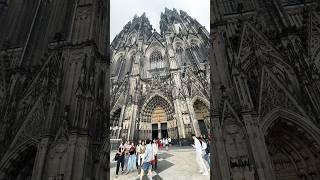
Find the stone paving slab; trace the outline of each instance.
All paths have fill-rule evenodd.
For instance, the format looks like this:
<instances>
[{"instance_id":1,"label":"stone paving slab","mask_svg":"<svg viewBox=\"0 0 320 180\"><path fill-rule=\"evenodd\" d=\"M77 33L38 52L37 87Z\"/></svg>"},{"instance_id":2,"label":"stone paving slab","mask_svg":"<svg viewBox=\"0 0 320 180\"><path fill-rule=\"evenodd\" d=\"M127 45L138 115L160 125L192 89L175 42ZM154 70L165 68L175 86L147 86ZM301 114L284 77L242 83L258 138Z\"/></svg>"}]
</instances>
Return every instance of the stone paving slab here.
<instances>
[{"instance_id":1,"label":"stone paving slab","mask_svg":"<svg viewBox=\"0 0 320 180\"><path fill-rule=\"evenodd\" d=\"M158 156L159 157L158 162L158 168L156 171L152 171L152 180L209 180L211 176L204 176L201 174L199 172L198 166L195 160L195 154L194 149L190 148L174 148L168 151L160 150ZM110 166L111 178L113 180L139 180L138 173L136 169L132 172L126 175L119 172L118 178L115 178L116 166L116 162L112 161ZM114 158L115 152L113 151L110 156L112 160ZM148 176L144 176L143 180L148 180Z\"/></svg>"}]
</instances>

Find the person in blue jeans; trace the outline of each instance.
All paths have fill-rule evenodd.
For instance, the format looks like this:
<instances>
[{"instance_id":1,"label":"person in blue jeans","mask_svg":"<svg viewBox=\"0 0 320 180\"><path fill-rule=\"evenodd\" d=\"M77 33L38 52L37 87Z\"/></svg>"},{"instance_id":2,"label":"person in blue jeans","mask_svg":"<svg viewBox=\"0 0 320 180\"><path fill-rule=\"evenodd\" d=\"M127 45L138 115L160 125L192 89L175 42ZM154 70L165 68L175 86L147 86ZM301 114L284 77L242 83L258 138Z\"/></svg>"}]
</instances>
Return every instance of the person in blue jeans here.
<instances>
[{"instance_id":1,"label":"person in blue jeans","mask_svg":"<svg viewBox=\"0 0 320 180\"><path fill-rule=\"evenodd\" d=\"M147 139L146 142L147 145L146 146L145 155L144 153L144 158L141 171L140 176L140 180L142 180L145 171L148 172L148 176L151 177L152 175L151 169L152 165L151 161L153 160L153 148L151 144L152 141L149 139Z\"/></svg>"},{"instance_id":2,"label":"person in blue jeans","mask_svg":"<svg viewBox=\"0 0 320 180\"><path fill-rule=\"evenodd\" d=\"M129 150L129 156L128 160L127 173L125 174L131 173L129 172L133 171L133 169L136 163L136 151L135 153L136 149L134 143L132 143Z\"/></svg>"},{"instance_id":3,"label":"person in blue jeans","mask_svg":"<svg viewBox=\"0 0 320 180\"><path fill-rule=\"evenodd\" d=\"M207 147L205 150L204 159L208 162L209 168L211 168L210 153L210 143L208 139L205 139L205 140Z\"/></svg>"},{"instance_id":4,"label":"person in blue jeans","mask_svg":"<svg viewBox=\"0 0 320 180\"><path fill-rule=\"evenodd\" d=\"M124 145L124 168L126 171L128 166L129 152L131 145L130 146L130 141L126 141L126 143Z\"/></svg>"}]
</instances>

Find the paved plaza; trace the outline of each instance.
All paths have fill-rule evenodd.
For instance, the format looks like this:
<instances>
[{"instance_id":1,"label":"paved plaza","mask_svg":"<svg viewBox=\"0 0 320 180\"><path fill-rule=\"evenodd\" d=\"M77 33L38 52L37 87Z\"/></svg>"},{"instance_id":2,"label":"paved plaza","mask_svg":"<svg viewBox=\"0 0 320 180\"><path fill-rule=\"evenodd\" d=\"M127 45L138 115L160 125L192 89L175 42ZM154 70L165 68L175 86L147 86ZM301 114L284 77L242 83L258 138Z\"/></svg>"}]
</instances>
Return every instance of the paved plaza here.
<instances>
[{"instance_id":1,"label":"paved plaza","mask_svg":"<svg viewBox=\"0 0 320 180\"><path fill-rule=\"evenodd\" d=\"M160 150L158 156L158 168L156 171L152 171L152 180L209 180L211 175L205 176L199 173L198 165L195 160L195 150L191 148L173 148L168 151ZM118 178L115 178L116 174L116 161L111 161L111 180L139 180L138 173L136 169L132 172L126 175L121 173L121 166L120 169ZM114 158L116 152L115 151L111 153L111 160ZM147 175L142 179L148 180Z\"/></svg>"}]
</instances>

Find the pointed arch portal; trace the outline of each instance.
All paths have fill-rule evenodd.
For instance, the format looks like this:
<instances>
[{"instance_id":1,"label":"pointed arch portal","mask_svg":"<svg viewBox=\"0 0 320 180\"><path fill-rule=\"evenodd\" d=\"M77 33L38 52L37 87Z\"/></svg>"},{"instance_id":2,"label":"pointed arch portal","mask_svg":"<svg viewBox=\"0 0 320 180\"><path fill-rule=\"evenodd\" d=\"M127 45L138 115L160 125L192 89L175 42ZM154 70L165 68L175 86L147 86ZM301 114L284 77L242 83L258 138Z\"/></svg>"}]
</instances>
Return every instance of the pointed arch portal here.
<instances>
[{"instance_id":1,"label":"pointed arch portal","mask_svg":"<svg viewBox=\"0 0 320 180\"><path fill-rule=\"evenodd\" d=\"M174 139L178 138L177 124L175 119L173 118L174 113L174 109L172 105L168 100L163 97L159 95L155 95L148 100L144 105L141 111L140 121L137 126L138 126L136 135L141 139L145 139L150 138L151 139L170 137Z\"/></svg>"}]
</instances>

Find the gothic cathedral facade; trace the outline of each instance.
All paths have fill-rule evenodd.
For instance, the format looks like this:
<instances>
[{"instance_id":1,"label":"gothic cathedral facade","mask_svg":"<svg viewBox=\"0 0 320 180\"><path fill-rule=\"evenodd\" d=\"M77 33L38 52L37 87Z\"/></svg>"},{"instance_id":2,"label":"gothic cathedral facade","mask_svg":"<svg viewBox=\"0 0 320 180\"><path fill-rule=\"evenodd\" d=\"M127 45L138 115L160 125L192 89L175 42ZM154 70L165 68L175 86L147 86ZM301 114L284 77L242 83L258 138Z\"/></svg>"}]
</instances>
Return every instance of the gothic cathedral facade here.
<instances>
[{"instance_id":1,"label":"gothic cathedral facade","mask_svg":"<svg viewBox=\"0 0 320 180\"><path fill-rule=\"evenodd\" d=\"M320 179L320 81L319 77L320 63L320 12L319 1L305 0L274 0L270 1L250 0L211 0L211 23L210 28L211 42L213 48L210 52L211 76L211 121L214 138L213 160L215 164L213 170L213 179L227 179L240 180L244 179L277 180Z\"/></svg>"},{"instance_id":2,"label":"gothic cathedral facade","mask_svg":"<svg viewBox=\"0 0 320 180\"><path fill-rule=\"evenodd\" d=\"M109 49L108 28L109 1L99 0L0 0L0 180L53 180L108 179L110 145L108 140L124 138L130 140L160 137L170 137L178 141L188 139L191 133L213 135L211 149L213 166L210 178L221 180L315 180L320 178L320 80L319 76L320 62L320 1L311 0L211 0L211 16L210 35L198 22L183 11L167 10L161 15L160 32L155 32L145 15L133 18L113 41Z\"/></svg>"},{"instance_id":3,"label":"gothic cathedral facade","mask_svg":"<svg viewBox=\"0 0 320 180\"><path fill-rule=\"evenodd\" d=\"M65 180L96 179L108 179L109 160L108 135L105 127L109 107L107 101L109 95L106 90L109 83L108 74L108 33L108 25L109 1L99 0L34 0L30 1L12 0L5 0L0 2L0 55L0 166L0 180Z\"/></svg>"},{"instance_id":4,"label":"gothic cathedral facade","mask_svg":"<svg viewBox=\"0 0 320 180\"><path fill-rule=\"evenodd\" d=\"M208 135L210 126L209 102L210 94L210 67L208 63L210 44L208 31L184 11L170 10L166 8L163 14L161 12L160 29L160 33L156 32L153 28L145 14L133 18L114 39L111 44L112 57L111 72L111 98L110 127L112 139L126 139L128 140L166 138L170 137L175 140L191 139L191 134L202 135Z\"/></svg>"}]
</instances>

